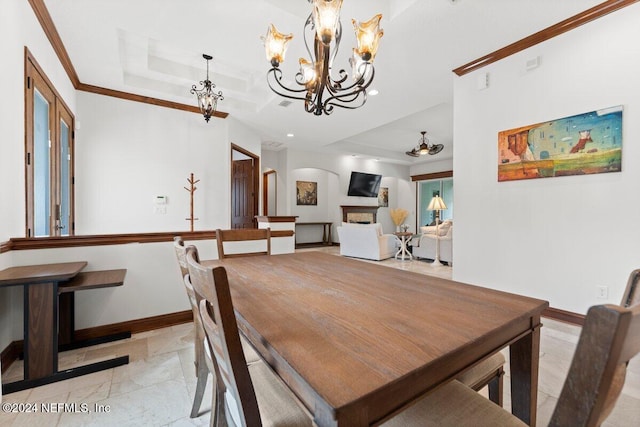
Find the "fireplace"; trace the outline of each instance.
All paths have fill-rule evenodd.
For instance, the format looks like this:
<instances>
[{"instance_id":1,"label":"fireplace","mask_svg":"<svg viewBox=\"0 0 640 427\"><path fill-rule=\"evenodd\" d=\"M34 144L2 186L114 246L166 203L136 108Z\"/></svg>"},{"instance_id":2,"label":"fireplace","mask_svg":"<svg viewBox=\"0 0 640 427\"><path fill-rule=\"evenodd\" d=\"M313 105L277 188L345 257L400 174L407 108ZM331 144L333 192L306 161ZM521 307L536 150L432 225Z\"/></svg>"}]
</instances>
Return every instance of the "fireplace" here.
<instances>
[{"instance_id":1,"label":"fireplace","mask_svg":"<svg viewBox=\"0 0 640 427\"><path fill-rule=\"evenodd\" d=\"M376 218L378 206L363 206L345 205L341 205L342 210L343 214L343 222L358 223L375 223L377 218Z\"/></svg>"}]
</instances>

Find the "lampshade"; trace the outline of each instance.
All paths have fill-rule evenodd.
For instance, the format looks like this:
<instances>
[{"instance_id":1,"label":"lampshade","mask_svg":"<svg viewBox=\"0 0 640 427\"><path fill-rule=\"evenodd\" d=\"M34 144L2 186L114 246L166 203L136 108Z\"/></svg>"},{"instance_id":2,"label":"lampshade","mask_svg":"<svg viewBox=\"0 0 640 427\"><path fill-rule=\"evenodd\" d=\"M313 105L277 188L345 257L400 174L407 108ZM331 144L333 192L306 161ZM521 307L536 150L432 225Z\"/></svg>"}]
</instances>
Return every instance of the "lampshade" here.
<instances>
[{"instance_id":1,"label":"lampshade","mask_svg":"<svg viewBox=\"0 0 640 427\"><path fill-rule=\"evenodd\" d=\"M287 47L288 42L293 38L293 34L284 34L279 32L273 24L270 24L266 37L263 38L265 49L266 57L272 64L276 63L277 64L283 63Z\"/></svg>"},{"instance_id":2,"label":"lampshade","mask_svg":"<svg viewBox=\"0 0 640 427\"><path fill-rule=\"evenodd\" d=\"M213 93L202 92L197 94L197 96L199 107L207 122L210 117L215 113L217 106L217 102L219 97Z\"/></svg>"},{"instance_id":3,"label":"lampshade","mask_svg":"<svg viewBox=\"0 0 640 427\"><path fill-rule=\"evenodd\" d=\"M442 198L438 195L435 195L431 200L427 208L427 210L434 210L438 211L447 209L447 207Z\"/></svg>"},{"instance_id":4,"label":"lampshade","mask_svg":"<svg viewBox=\"0 0 640 427\"><path fill-rule=\"evenodd\" d=\"M377 14L368 21L359 23L353 19L352 20L358 44L357 53L361 56L364 61L373 62L377 51L380 39L384 33L382 29L380 29L379 24L382 17L382 14Z\"/></svg>"},{"instance_id":5,"label":"lampshade","mask_svg":"<svg viewBox=\"0 0 640 427\"><path fill-rule=\"evenodd\" d=\"M302 77L302 82L306 85L307 89L312 90L315 85L315 82L317 78L317 74L313 63L304 58L299 58L300 70L300 74Z\"/></svg>"},{"instance_id":6,"label":"lampshade","mask_svg":"<svg viewBox=\"0 0 640 427\"><path fill-rule=\"evenodd\" d=\"M314 26L315 26L317 37L325 46L329 45L333 39L339 22L340 12L343 0L314 0L312 12Z\"/></svg>"}]
</instances>

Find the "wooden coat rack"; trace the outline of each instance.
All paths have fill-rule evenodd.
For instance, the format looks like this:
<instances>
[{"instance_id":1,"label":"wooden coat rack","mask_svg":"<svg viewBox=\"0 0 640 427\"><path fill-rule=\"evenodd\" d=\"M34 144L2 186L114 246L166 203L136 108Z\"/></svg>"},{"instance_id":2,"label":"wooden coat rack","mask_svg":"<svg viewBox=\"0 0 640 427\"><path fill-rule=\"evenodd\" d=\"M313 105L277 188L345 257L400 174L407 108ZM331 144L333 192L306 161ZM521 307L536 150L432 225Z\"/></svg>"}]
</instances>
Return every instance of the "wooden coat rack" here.
<instances>
[{"instance_id":1,"label":"wooden coat rack","mask_svg":"<svg viewBox=\"0 0 640 427\"><path fill-rule=\"evenodd\" d=\"M187 180L191 187L184 187L190 194L190 217L185 219L190 221L190 231L194 232L194 221L198 220L198 218L194 218L194 192L198 189L195 186L196 183L200 182L200 180L195 180L193 172Z\"/></svg>"}]
</instances>

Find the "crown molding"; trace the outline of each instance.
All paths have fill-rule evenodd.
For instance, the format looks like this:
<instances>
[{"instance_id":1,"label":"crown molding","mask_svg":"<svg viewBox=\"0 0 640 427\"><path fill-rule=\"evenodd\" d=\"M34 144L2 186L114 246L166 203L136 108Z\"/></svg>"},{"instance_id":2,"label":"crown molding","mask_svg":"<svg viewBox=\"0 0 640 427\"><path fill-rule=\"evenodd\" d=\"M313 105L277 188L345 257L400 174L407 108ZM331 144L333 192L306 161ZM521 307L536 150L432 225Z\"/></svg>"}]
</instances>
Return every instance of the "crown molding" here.
<instances>
[{"instance_id":1,"label":"crown molding","mask_svg":"<svg viewBox=\"0 0 640 427\"><path fill-rule=\"evenodd\" d=\"M461 76L510 56L514 54L564 33L618 10L636 3L640 0L608 0L558 23L486 55L452 70L456 75Z\"/></svg>"},{"instance_id":2,"label":"crown molding","mask_svg":"<svg viewBox=\"0 0 640 427\"><path fill-rule=\"evenodd\" d=\"M43 0L28 0L39 22L51 45L75 89L87 92L138 102L174 109L202 114L198 107L141 95L111 89L87 84L81 82L65 47L46 6ZM214 116L223 119L227 117L228 113L220 111L215 111Z\"/></svg>"}]
</instances>

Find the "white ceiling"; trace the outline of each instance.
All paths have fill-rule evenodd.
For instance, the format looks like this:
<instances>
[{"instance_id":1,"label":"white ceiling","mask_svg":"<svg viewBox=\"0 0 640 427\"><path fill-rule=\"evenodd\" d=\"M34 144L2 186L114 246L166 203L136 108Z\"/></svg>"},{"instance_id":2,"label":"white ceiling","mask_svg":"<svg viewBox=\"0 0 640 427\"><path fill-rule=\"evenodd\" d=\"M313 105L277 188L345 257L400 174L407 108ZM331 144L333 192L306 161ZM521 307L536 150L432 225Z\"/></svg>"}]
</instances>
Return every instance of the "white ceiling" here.
<instances>
[{"instance_id":1,"label":"white ceiling","mask_svg":"<svg viewBox=\"0 0 640 427\"><path fill-rule=\"evenodd\" d=\"M285 77L293 81L299 57L307 56L301 31L311 8L306 0L44 0L81 81L87 84L194 105L196 100L189 92L192 85L204 79L206 67L202 53L212 54L210 78L225 95L218 108L258 131L265 149L290 147L304 150L352 154L405 164L445 159L452 157L453 133L453 69L598 4L598 0L344 0L342 12L343 40L333 69L348 68L347 57L355 43L350 19L366 20L379 12L383 14L381 25L384 31L375 63L376 75L373 85L380 93L358 110L336 109L330 117L307 114L299 100L286 107L277 105L284 99L271 92L265 81L269 66L260 37L265 34L269 23L274 23L280 31L295 34L282 67ZM445 149L438 155L413 158L403 154L416 145L421 130L426 130L432 143L444 143ZM207 125L216 126L215 119Z\"/></svg>"}]
</instances>

